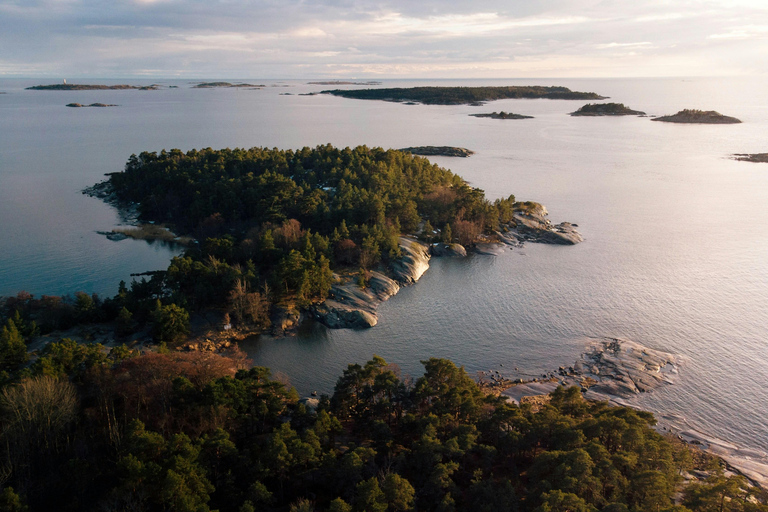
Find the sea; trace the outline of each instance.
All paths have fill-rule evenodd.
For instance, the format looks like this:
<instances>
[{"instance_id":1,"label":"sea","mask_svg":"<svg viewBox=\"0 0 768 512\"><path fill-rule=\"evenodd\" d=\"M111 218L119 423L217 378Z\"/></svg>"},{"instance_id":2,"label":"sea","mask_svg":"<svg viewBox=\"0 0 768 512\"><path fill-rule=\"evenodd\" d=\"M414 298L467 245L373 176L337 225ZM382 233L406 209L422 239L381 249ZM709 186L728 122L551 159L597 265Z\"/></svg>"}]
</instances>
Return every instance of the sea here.
<instances>
[{"instance_id":1,"label":"sea","mask_svg":"<svg viewBox=\"0 0 768 512\"><path fill-rule=\"evenodd\" d=\"M473 373L496 369L508 376L534 376L574 363L591 339L615 336L684 356L676 383L632 400L633 405L682 422L691 429L765 456L768 440L768 164L735 161L731 154L768 152L768 89L763 78L383 80L381 87L511 85L562 85L578 91L592 91L652 116L670 114L685 108L715 110L744 121L736 125L687 125L652 122L649 117L570 117L585 101L504 99L481 106L430 106L347 99L316 93L332 87L358 88L362 85L315 85L306 80L229 79L265 87L196 89L192 80L77 80L81 83L161 85L157 91L29 91L25 87L53 82L45 79L0 79L0 152L0 295L13 295L22 290L38 296L88 292L108 296L142 272L164 269L179 247L133 240L111 241L99 233L127 223L113 207L81 193L83 189L122 169L132 153L175 148L274 147L286 149L317 145L403 147L425 145L460 146L476 152L469 158L433 157L432 161L457 173L492 199L511 195L545 204L552 222L575 222L586 240L577 246L526 245L495 256L473 254L464 259L435 259L420 281L379 306L379 325L367 330L331 330L307 320L294 337L258 337L242 343L254 363L286 376L301 394L330 393L348 363L363 363L377 353L415 379L422 373L421 361L431 357L449 358ZM522 120L497 120L469 115L503 110L535 117ZM117 104L109 108L66 108L71 102Z\"/></svg>"}]
</instances>

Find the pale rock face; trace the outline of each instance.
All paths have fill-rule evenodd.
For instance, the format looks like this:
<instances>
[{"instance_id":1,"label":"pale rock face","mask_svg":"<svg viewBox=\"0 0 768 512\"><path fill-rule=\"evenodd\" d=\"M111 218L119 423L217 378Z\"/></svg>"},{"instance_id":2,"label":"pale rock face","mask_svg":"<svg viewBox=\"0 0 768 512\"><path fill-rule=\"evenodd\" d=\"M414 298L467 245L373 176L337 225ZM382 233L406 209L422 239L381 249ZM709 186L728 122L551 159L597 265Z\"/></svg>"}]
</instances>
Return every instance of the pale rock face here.
<instances>
[{"instance_id":1,"label":"pale rock face","mask_svg":"<svg viewBox=\"0 0 768 512\"><path fill-rule=\"evenodd\" d=\"M392 264L392 272L394 279L378 271L371 271L368 285L364 290L353 280L333 285L329 297L325 302L314 307L311 311L317 319L330 328L367 328L375 326L378 321L376 311L379 304L397 293L401 286L415 283L429 267L429 248L417 241L400 237L400 247L403 254L402 258Z\"/></svg>"}]
</instances>

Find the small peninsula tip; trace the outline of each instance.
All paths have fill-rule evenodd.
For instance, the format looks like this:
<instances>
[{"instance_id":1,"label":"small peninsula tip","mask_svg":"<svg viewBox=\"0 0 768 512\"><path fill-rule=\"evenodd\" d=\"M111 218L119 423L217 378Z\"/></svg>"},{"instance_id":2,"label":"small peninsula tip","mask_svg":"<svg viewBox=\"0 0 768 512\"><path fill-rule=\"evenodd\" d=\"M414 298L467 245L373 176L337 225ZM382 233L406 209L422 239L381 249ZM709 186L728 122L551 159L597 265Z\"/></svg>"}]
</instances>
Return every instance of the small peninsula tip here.
<instances>
[{"instance_id":1,"label":"small peninsula tip","mask_svg":"<svg viewBox=\"0 0 768 512\"><path fill-rule=\"evenodd\" d=\"M737 124L743 122L735 117L726 116L715 111L706 111L691 109L684 109L673 115L669 115L655 118L651 121L658 121L676 123L701 124Z\"/></svg>"},{"instance_id":2,"label":"small peninsula tip","mask_svg":"<svg viewBox=\"0 0 768 512\"><path fill-rule=\"evenodd\" d=\"M468 114L472 117L485 118L499 119L506 120L529 119L533 118L533 116L522 115L522 114L509 113L503 111L499 112L487 113L472 114Z\"/></svg>"},{"instance_id":3,"label":"small peninsula tip","mask_svg":"<svg viewBox=\"0 0 768 512\"><path fill-rule=\"evenodd\" d=\"M572 116L619 116L632 115L643 116L647 114L645 112L633 110L621 103L612 103L594 104L590 103L583 106L578 110L569 114Z\"/></svg>"}]
</instances>

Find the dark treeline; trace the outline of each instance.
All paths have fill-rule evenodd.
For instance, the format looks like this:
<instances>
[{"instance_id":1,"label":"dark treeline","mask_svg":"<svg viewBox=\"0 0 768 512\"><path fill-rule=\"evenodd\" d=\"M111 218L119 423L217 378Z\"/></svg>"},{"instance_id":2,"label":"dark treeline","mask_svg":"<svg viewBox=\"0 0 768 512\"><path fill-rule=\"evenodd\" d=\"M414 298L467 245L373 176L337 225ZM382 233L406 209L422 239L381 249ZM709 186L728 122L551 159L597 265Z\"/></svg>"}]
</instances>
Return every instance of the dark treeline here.
<instances>
[{"instance_id":1,"label":"dark treeline","mask_svg":"<svg viewBox=\"0 0 768 512\"><path fill-rule=\"evenodd\" d=\"M560 86L487 86L485 87L428 87L333 90L322 91L326 93L347 98L358 99L397 101L411 101L425 104L448 105L466 104L503 99L535 99L539 98L550 99L604 99L596 93L572 91L568 88Z\"/></svg>"},{"instance_id":2,"label":"dark treeline","mask_svg":"<svg viewBox=\"0 0 768 512\"><path fill-rule=\"evenodd\" d=\"M151 353L139 355L121 346L106 354L99 346L63 341L53 344L30 368L26 379L0 392L0 459L3 468L0 510L121 511L378 511L613 511L766 511L741 477L726 477L716 469L708 482L688 486L683 506L671 504L681 473L691 465L691 454L683 443L673 444L649 428L655 422L649 413L584 401L577 388L555 390L550 403L537 411L526 405L520 407L482 392L463 369L444 359L424 360L425 374L416 380L401 377L397 368L376 357L364 365L350 365L339 379L332 397L321 397L314 411L299 401L296 392L261 367L250 368L238 353L226 357L205 353Z\"/></svg>"}]
</instances>

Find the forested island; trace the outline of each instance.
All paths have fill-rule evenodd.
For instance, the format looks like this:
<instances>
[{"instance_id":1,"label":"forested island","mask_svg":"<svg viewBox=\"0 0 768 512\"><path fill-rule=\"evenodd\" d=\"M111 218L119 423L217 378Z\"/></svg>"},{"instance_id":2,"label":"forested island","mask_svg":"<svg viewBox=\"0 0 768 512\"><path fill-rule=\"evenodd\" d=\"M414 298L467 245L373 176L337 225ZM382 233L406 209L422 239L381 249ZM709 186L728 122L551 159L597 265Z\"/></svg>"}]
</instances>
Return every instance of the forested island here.
<instances>
[{"instance_id":1,"label":"forested island","mask_svg":"<svg viewBox=\"0 0 768 512\"><path fill-rule=\"evenodd\" d=\"M70 103L65 106L67 107L76 108L93 107L97 107L101 108L106 107L114 107L119 105L114 104L94 103L90 104Z\"/></svg>"},{"instance_id":2,"label":"forested island","mask_svg":"<svg viewBox=\"0 0 768 512\"><path fill-rule=\"evenodd\" d=\"M573 100L580 99L606 99L593 92L582 92L572 91L566 87L550 86L487 86L485 87L428 87L394 88L344 90L339 89L322 91L321 93L355 99L380 100L399 102L414 102L432 105L446 105L479 104L485 101L490 101L502 99L538 99L536 98Z\"/></svg>"},{"instance_id":3,"label":"forested island","mask_svg":"<svg viewBox=\"0 0 768 512\"><path fill-rule=\"evenodd\" d=\"M193 88L262 88L266 85L256 85L245 83L241 83L235 84L227 82L205 82L196 84Z\"/></svg>"},{"instance_id":4,"label":"forested island","mask_svg":"<svg viewBox=\"0 0 768 512\"><path fill-rule=\"evenodd\" d=\"M734 117L726 116L715 111L706 111L691 109L684 109L673 115L662 116L651 119L653 121L657 121L674 123L693 124L737 124L742 121Z\"/></svg>"},{"instance_id":5,"label":"forested island","mask_svg":"<svg viewBox=\"0 0 768 512\"><path fill-rule=\"evenodd\" d=\"M500 119L507 120L530 119L534 117L521 114L509 113L502 111L501 112L470 114L469 115L473 117L485 118Z\"/></svg>"},{"instance_id":6,"label":"forested island","mask_svg":"<svg viewBox=\"0 0 768 512\"><path fill-rule=\"evenodd\" d=\"M121 85L100 85L78 84L71 84L61 83L63 84L41 85L27 87L26 90L45 90L68 91L95 90L155 90L159 88L159 85L154 84L147 86L136 86L123 84Z\"/></svg>"},{"instance_id":7,"label":"forested island","mask_svg":"<svg viewBox=\"0 0 768 512\"><path fill-rule=\"evenodd\" d=\"M768 163L768 153L757 153L753 154L733 154L734 158L739 161L744 161L758 163Z\"/></svg>"},{"instance_id":8,"label":"forested island","mask_svg":"<svg viewBox=\"0 0 768 512\"><path fill-rule=\"evenodd\" d=\"M570 113L571 116L616 116L633 115L642 116L646 115L645 112L633 110L621 103L604 103L602 104L588 104L583 106L577 111Z\"/></svg>"}]
</instances>

